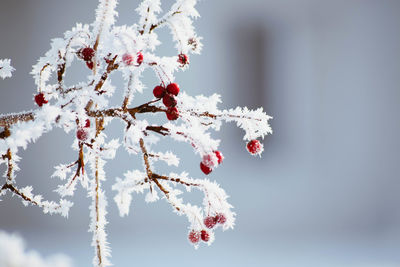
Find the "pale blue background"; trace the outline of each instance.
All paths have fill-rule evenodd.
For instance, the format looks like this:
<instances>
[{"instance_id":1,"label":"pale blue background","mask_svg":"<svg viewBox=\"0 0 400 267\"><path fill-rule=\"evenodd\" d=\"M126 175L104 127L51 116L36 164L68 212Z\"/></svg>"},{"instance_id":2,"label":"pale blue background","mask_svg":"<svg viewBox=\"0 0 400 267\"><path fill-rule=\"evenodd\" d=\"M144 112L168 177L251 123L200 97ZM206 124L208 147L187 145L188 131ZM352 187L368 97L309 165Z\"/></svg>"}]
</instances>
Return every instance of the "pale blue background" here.
<instances>
[{"instance_id":1,"label":"pale blue background","mask_svg":"<svg viewBox=\"0 0 400 267\"><path fill-rule=\"evenodd\" d=\"M142 196L134 196L134 209L128 218L120 218L109 190L116 177L140 164L137 158L131 158L123 151L114 162L107 165L109 182L105 185L110 202L108 227L115 266L252 266L325 267L329 266L362 267L400 266L400 140L400 1L396 0L220 0L199 2L198 9L202 16L195 24L205 44L202 56L192 56L190 71L176 75L182 88L192 94L219 92L224 97L223 107L247 106L253 108L261 106L275 118L271 123L275 133L264 142L266 150L262 158L252 158L245 150L241 132L232 125L224 126L219 136L222 140L221 149L226 157L225 164L211 175L229 194L238 216L235 231L218 232L213 246L194 250L186 241L186 219L173 214L167 203L145 204ZM0 58L11 58L16 71L14 77L0 82L0 113L15 112L35 107L32 97L36 89L29 73L36 60L48 50L50 38L61 36L77 22L91 23L97 0L78 1L42 0L2 0L0 8ZM80 188L68 220L57 216L43 215L38 208L24 208L18 199L7 197L0 203L0 229L19 233L27 239L28 246L46 255L61 251L72 257L77 266L90 266L93 254L88 226L88 199ZM20 185L35 185L35 192L42 192L47 198L56 199L57 195L52 191L59 181L49 178L56 164L76 160L70 147L71 139L58 130L44 136L20 154L23 158L18 179ZM179 145L183 168L201 178L197 158L187 146ZM118 24L132 23L137 18L134 9L139 1L124 0L119 4L120 17ZM149 72L144 78L150 89L156 81ZM117 136L122 127L115 123L109 136ZM86 70L78 65L71 80L79 80L79 72ZM172 53L171 44L162 47L163 53ZM112 78L121 89L119 75ZM162 38L170 41L165 29ZM147 91L143 96L148 98L151 93Z\"/></svg>"}]
</instances>

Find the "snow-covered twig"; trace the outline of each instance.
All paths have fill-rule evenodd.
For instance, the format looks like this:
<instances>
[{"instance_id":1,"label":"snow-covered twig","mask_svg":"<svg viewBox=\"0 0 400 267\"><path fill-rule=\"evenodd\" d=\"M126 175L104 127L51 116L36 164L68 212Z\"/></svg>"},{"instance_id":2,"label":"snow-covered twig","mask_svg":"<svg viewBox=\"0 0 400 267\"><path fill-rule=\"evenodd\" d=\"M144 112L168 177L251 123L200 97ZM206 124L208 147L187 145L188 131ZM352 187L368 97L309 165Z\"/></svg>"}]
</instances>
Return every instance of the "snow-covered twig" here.
<instances>
[{"instance_id":1,"label":"snow-covered twig","mask_svg":"<svg viewBox=\"0 0 400 267\"><path fill-rule=\"evenodd\" d=\"M131 25L115 26L117 0L99 0L95 21L90 25L78 24L60 38L52 39L49 51L34 65L31 73L35 81L37 93L34 99L39 108L26 112L0 115L0 163L6 166L5 180L0 190L1 197L8 191L21 198L25 204L31 204L43 208L44 212L57 213L66 216L73 203L63 198L73 196L77 186L82 185L91 199L89 231L93 233L92 242L95 252L93 266L109 266L111 250L106 238L107 199L103 183L106 179L104 164L115 157L119 146L123 146L133 157L138 156L143 160L143 169L124 172L124 179L118 178L112 188L116 193L114 198L121 216L128 215L133 193L146 193L145 200L152 203L163 197L177 214L186 216L189 223L188 239L197 249L201 241L210 245L215 239L214 230L220 227L224 230L233 228L236 216L229 203L227 194L217 183L204 178L194 179L187 172L163 174L156 171L158 162L163 162L172 167L179 167L179 157L170 151L159 151L156 144L165 138L189 144L200 158L200 169L207 176L222 164L224 157L219 149L220 140L213 138L213 131L220 130L222 122L233 122L243 130L247 150L253 155L261 155L264 147L259 140L272 133L269 123L270 117L261 109L251 110L246 108L220 109L221 97L217 95L192 97L185 88L181 88L175 80L174 73L188 70L190 54L199 54L202 48L201 37L197 36L193 22L199 15L196 9L197 0L175 0L168 11L162 13L160 0L142 0L136 10L139 15L138 22ZM56 127L61 128L67 133L73 132L75 138L72 146L77 152L77 159L71 163L58 165L53 175L64 182L56 190L62 198L59 203L43 201L41 197L32 195L32 187L18 188L15 173L18 169L18 150L33 142ZM158 39L157 30L165 26L169 28L177 49L176 55L159 55L157 48L162 42ZM86 79L75 84L66 84L67 70L75 59L88 68ZM182 188L189 192L193 189L200 190L204 195L202 205L194 205L184 202ZM106 133L112 120L116 120L123 124L122 138L108 140ZM144 70L150 70L159 80L149 92L141 81ZM9 77L14 69L10 65L10 60L0 60L0 78ZM115 87L112 82L113 73L120 73L125 81L123 89ZM122 94L118 106L110 106L110 99L118 89ZM137 93L142 93L145 101L133 104Z\"/></svg>"}]
</instances>

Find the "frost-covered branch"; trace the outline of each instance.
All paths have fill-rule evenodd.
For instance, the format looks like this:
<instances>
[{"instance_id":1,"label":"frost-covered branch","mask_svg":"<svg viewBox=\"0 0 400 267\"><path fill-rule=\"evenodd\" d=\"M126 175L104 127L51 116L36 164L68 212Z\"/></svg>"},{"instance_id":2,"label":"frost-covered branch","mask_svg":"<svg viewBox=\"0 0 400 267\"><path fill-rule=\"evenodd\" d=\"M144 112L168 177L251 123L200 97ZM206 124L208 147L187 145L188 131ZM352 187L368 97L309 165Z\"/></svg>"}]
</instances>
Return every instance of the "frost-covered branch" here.
<instances>
[{"instance_id":1,"label":"frost-covered branch","mask_svg":"<svg viewBox=\"0 0 400 267\"><path fill-rule=\"evenodd\" d=\"M188 240L197 248L201 241L209 245L214 241L216 228L220 227L224 230L234 228L235 216L225 191L216 183L204 178L194 179L187 172L163 174L157 171L157 165L162 162L173 168L179 167L179 157L169 150L160 152L156 144L164 138L187 143L199 157L198 167L205 175L209 175L222 165L224 157L219 148L220 140L213 138L214 131L219 131L223 122L233 122L243 130L247 149L252 155L261 155L264 147L259 140L272 133L269 123L270 117L261 108L254 110L246 108L221 109L217 106L222 102L220 95L190 97L190 90L179 86L174 76L176 72L189 69L189 54L199 54L202 48L201 37L197 36L193 22L199 15L196 9L197 0L174 0L168 12L161 11L161 0L142 0L136 10L139 16L138 21L129 25L115 26L117 0L99 0L95 20L91 25L79 23L60 38L53 39L49 49L31 69L37 92L34 98L37 108L26 112L0 115L0 164L5 166L4 182L0 189L0 195L10 192L22 199L23 203L39 206L46 212L67 215L72 202L63 198L72 198L77 187L82 186L91 200L89 230L92 234L92 245L95 251L93 266L109 266L111 250L107 241L107 200L103 184L106 179L104 167L106 161L114 159L120 145L134 158L139 157L143 162L143 169L126 171L123 178L117 178L112 190L116 192L114 200L122 217L129 213L133 193L146 193L145 200L152 203L163 197L178 215L185 215L189 224ZM18 151L55 128L62 128L66 134L72 133L75 137L72 146L78 155L74 161L56 166L52 177L57 177L62 181L55 190L62 197L59 203L46 201L32 194L32 187L18 188L15 174L18 170ZM161 42L158 38L157 30L165 26L169 28L177 50L175 54L162 56L157 49ZM68 69L75 60L86 68L87 78L74 84L67 84ZM107 134L109 122L116 120L124 126L120 139L108 139ZM188 193L193 189L201 191L203 195L203 202L195 206L183 200L184 190ZM9 77L14 69L10 66L10 60L0 60L0 78ZM157 84L150 85L150 92L142 82L142 76L145 71L151 72L158 80ZM121 74L125 82L123 88L115 88L112 80L115 73ZM118 106L110 106L112 96L119 96ZM134 97L143 94L141 103Z\"/></svg>"}]
</instances>

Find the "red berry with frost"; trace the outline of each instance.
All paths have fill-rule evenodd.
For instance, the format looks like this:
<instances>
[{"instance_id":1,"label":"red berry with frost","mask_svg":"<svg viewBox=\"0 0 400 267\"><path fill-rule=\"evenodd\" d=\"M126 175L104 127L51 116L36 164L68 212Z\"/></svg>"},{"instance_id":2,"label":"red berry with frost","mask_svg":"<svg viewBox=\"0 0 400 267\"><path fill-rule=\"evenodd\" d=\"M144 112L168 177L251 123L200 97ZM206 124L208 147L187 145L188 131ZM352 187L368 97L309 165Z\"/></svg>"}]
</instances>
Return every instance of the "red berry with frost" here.
<instances>
[{"instance_id":1,"label":"red berry with frost","mask_svg":"<svg viewBox=\"0 0 400 267\"><path fill-rule=\"evenodd\" d=\"M142 53L140 52L138 52L137 55L137 64L140 65L142 64L144 58Z\"/></svg>"},{"instance_id":2,"label":"red berry with frost","mask_svg":"<svg viewBox=\"0 0 400 267\"><path fill-rule=\"evenodd\" d=\"M194 244L198 243L201 237L201 235L199 231L192 230L191 232L190 232L188 237L190 242Z\"/></svg>"},{"instance_id":3,"label":"red berry with frost","mask_svg":"<svg viewBox=\"0 0 400 267\"><path fill-rule=\"evenodd\" d=\"M85 47L85 48L80 49L78 53L78 56L82 58L85 61L91 61L95 53L94 49L93 49L89 47Z\"/></svg>"},{"instance_id":4,"label":"red berry with frost","mask_svg":"<svg viewBox=\"0 0 400 267\"><path fill-rule=\"evenodd\" d=\"M177 120L179 117L179 112L177 108L175 107L171 107L173 108L168 108L166 112L166 117L167 115L168 120Z\"/></svg>"},{"instance_id":5,"label":"red berry with frost","mask_svg":"<svg viewBox=\"0 0 400 267\"><path fill-rule=\"evenodd\" d=\"M127 65L133 65L134 59L134 58L131 54L125 53L122 57L122 61Z\"/></svg>"},{"instance_id":6,"label":"red berry with frost","mask_svg":"<svg viewBox=\"0 0 400 267\"><path fill-rule=\"evenodd\" d=\"M200 168L204 174L208 175L208 174L212 172L212 168L207 166L202 162L200 164Z\"/></svg>"},{"instance_id":7,"label":"red berry with frost","mask_svg":"<svg viewBox=\"0 0 400 267\"><path fill-rule=\"evenodd\" d=\"M35 99L36 104L40 107L44 104L47 104L48 102L45 98L44 94L42 93L40 93L36 95L34 99Z\"/></svg>"},{"instance_id":8,"label":"red berry with frost","mask_svg":"<svg viewBox=\"0 0 400 267\"><path fill-rule=\"evenodd\" d=\"M204 224L207 228L211 229L212 228L216 225L217 222L215 218L216 217L210 216L206 217L204 220Z\"/></svg>"},{"instance_id":9,"label":"red berry with frost","mask_svg":"<svg viewBox=\"0 0 400 267\"><path fill-rule=\"evenodd\" d=\"M81 141L86 141L88 138L88 132L87 130L83 128L79 128L77 131L77 138Z\"/></svg>"},{"instance_id":10,"label":"red berry with frost","mask_svg":"<svg viewBox=\"0 0 400 267\"><path fill-rule=\"evenodd\" d=\"M220 224L224 224L226 222L226 218L224 214L220 213L216 215L215 218L216 222Z\"/></svg>"},{"instance_id":11,"label":"red berry with frost","mask_svg":"<svg viewBox=\"0 0 400 267\"><path fill-rule=\"evenodd\" d=\"M166 107L172 107L176 106L177 102L173 95L168 94L164 94L166 95L163 98L163 102Z\"/></svg>"},{"instance_id":12,"label":"red berry with frost","mask_svg":"<svg viewBox=\"0 0 400 267\"><path fill-rule=\"evenodd\" d=\"M85 126L83 127L88 128L89 128L91 123L90 124L90 120L88 119L86 119L85 122Z\"/></svg>"},{"instance_id":13,"label":"red berry with frost","mask_svg":"<svg viewBox=\"0 0 400 267\"><path fill-rule=\"evenodd\" d=\"M255 140L251 140L247 145L247 149L250 153L254 155L257 154L261 153L262 149L262 145L258 140L254 139Z\"/></svg>"},{"instance_id":14,"label":"red berry with frost","mask_svg":"<svg viewBox=\"0 0 400 267\"><path fill-rule=\"evenodd\" d=\"M158 85L160 86L156 86L153 90L153 94L156 98L160 98L164 97L165 93L166 93L166 89L162 86Z\"/></svg>"},{"instance_id":15,"label":"red berry with frost","mask_svg":"<svg viewBox=\"0 0 400 267\"><path fill-rule=\"evenodd\" d=\"M208 154L204 156L203 157L202 162L207 166L212 168L213 167L217 165L219 161L218 157L216 156L215 158L212 154Z\"/></svg>"},{"instance_id":16,"label":"red berry with frost","mask_svg":"<svg viewBox=\"0 0 400 267\"><path fill-rule=\"evenodd\" d=\"M222 163L224 158L221 152L219 151L214 151L215 154L218 160L218 164L221 164Z\"/></svg>"},{"instance_id":17,"label":"red berry with frost","mask_svg":"<svg viewBox=\"0 0 400 267\"><path fill-rule=\"evenodd\" d=\"M92 70L94 66L94 63L91 61L87 61L86 64L88 68Z\"/></svg>"},{"instance_id":18,"label":"red berry with frost","mask_svg":"<svg viewBox=\"0 0 400 267\"><path fill-rule=\"evenodd\" d=\"M170 83L167 87L166 89L168 93L176 96L179 94L180 89L178 85L179 84L174 83Z\"/></svg>"},{"instance_id":19,"label":"red berry with frost","mask_svg":"<svg viewBox=\"0 0 400 267\"><path fill-rule=\"evenodd\" d=\"M186 65L187 64L189 64L189 59L187 55L182 53L178 55L178 63L180 63L182 67Z\"/></svg>"},{"instance_id":20,"label":"red berry with frost","mask_svg":"<svg viewBox=\"0 0 400 267\"><path fill-rule=\"evenodd\" d=\"M210 238L210 237L209 233L205 230L202 230L201 233L201 238L204 242L208 242Z\"/></svg>"}]
</instances>

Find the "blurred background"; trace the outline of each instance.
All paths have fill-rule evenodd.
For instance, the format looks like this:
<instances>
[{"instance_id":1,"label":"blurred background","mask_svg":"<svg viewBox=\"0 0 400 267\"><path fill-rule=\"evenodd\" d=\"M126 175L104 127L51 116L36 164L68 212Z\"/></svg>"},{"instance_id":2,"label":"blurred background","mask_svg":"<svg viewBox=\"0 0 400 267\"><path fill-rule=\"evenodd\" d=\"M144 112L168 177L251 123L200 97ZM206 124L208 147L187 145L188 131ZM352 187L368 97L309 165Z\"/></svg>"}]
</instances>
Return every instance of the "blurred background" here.
<instances>
[{"instance_id":1,"label":"blurred background","mask_svg":"<svg viewBox=\"0 0 400 267\"><path fill-rule=\"evenodd\" d=\"M139 157L129 157L122 148L116 159L106 165L108 181L104 186L109 200L108 229L114 266L306 266L385 267L400 266L400 94L400 0L232 0L228 1L201 1L197 7L202 17L195 22L198 35L203 37L204 48L201 56L192 56L189 71L177 73L176 81L191 95L219 93L223 96L222 108L245 106L252 108L261 106L274 118L271 122L274 134L264 140L265 150L262 158L254 158L248 154L242 140L243 132L231 123L214 135L222 140L220 147L225 156L224 164L209 176L218 181L228 194L237 214L237 225L233 231L216 231L216 240L211 247L202 246L196 251L187 241L187 223L185 218L176 216L164 200L151 204L145 204L143 195L134 195L129 217L120 218L110 189L116 178L141 164ZM36 108L33 99L36 88L30 74L31 67L50 47L50 39L61 36L78 22L89 23L93 21L97 0L35 0L0 0L0 58L11 58L15 70L13 78L0 81L0 114ZM24 208L19 199L8 194L0 203L0 229L21 234L27 241L27 246L45 255L62 252L70 256L77 267L90 266L93 255L91 234L87 232L89 220L89 200L82 188L78 188L69 218L45 215L36 207ZM58 129L48 134L19 154L22 158L17 179L19 186L34 185L34 192L56 201L57 195L53 191L60 182L50 178L56 164L75 161L76 154L70 147L73 139ZM182 160L180 170L185 169L195 177L203 177L198 166L200 160L186 145L178 144L175 149ZM131 24L137 21L135 9L139 1L121 1L118 7L120 14L117 24ZM159 48L160 54L175 54L167 28L159 32L164 44ZM156 79L149 70L143 78L148 88L136 101L149 98ZM76 69L68 71L74 81L87 72L82 63L76 62ZM123 127L115 122L108 133L110 137L118 137ZM121 76L115 75L111 77L118 89L122 89ZM163 7L166 11L173 1L163 1ZM161 148L166 149L173 144L167 142ZM159 170L172 170L161 164Z\"/></svg>"}]
</instances>

